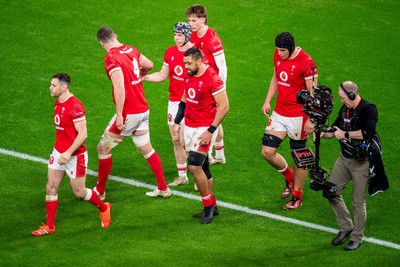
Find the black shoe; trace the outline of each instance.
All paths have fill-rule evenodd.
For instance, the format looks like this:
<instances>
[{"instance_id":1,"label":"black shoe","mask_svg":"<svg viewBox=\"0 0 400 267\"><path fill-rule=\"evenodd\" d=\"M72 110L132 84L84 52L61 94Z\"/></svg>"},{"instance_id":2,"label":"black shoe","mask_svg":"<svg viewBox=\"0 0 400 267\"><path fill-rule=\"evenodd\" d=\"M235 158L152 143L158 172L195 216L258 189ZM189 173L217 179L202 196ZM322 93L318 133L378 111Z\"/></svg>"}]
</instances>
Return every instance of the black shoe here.
<instances>
[{"instance_id":1,"label":"black shoe","mask_svg":"<svg viewBox=\"0 0 400 267\"><path fill-rule=\"evenodd\" d=\"M343 249L346 250L354 250L360 247L362 244L361 242L351 241L349 241L348 245Z\"/></svg>"},{"instance_id":2,"label":"black shoe","mask_svg":"<svg viewBox=\"0 0 400 267\"><path fill-rule=\"evenodd\" d=\"M193 214L192 217L195 218L202 218L203 212L202 210L200 213ZM219 212L218 207L215 207L214 211L213 216L218 216L219 214Z\"/></svg>"},{"instance_id":3,"label":"black shoe","mask_svg":"<svg viewBox=\"0 0 400 267\"><path fill-rule=\"evenodd\" d=\"M214 205L212 205L204 208L201 220L202 225L203 224L208 224L212 221L213 217L213 216L215 209Z\"/></svg>"},{"instance_id":4,"label":"black shoe","mask_svg":"<svg viewBox=\"0 0 400 267\"><path fill-rule=\"evenodd\" d=\"M352 231L345 232L341 232L341 230L336 237L332 240L332 244L335 245L340 245L344 243L345 239L349 237Z\"/></svg>"}]
</instances>

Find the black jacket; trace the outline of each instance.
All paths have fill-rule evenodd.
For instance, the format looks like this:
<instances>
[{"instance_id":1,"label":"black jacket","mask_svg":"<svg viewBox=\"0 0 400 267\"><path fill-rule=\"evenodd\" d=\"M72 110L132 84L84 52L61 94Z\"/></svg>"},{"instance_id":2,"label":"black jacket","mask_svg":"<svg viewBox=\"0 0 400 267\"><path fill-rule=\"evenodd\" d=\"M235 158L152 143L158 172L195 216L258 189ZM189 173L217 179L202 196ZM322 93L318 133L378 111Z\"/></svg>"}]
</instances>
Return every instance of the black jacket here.
<instances>
[{"instance_id":1,"label":"black jacket","mask_svg":"<svg viewBox=\"0 0 400 267\"><path fill-rule=\"evenodd\" d=\"M386 173L384 167L381 155L382 155L382 150L381 146L380 141L376 134L371 140L369 144L369 172L370 176L368 189L368 193L372 196L380 192L382 192L389 188L389 184Z\"/></svg>"},{"instance_id":2,"label":"black jacket","mask_svg":"<svg viewBox=\"0 0 400 267\"><path fill-rule=\"evenodd\" d=\"M378 136L376 133L376 124L378 120L378 113L375 105L363 99L362 98L359 104L355 109L348 109L344 104L340 110L338 116L333 125L338 127L343 130L361 130L364 140L368 145L368 154L370 167L369 172L370 180L369 178L368 193L372 196L389 188L389 184L382 160L382 147ZM347 118L347 114L350 114L349 119L350 123L346 125L345 121Z\"/></svg>"}]
</instances>

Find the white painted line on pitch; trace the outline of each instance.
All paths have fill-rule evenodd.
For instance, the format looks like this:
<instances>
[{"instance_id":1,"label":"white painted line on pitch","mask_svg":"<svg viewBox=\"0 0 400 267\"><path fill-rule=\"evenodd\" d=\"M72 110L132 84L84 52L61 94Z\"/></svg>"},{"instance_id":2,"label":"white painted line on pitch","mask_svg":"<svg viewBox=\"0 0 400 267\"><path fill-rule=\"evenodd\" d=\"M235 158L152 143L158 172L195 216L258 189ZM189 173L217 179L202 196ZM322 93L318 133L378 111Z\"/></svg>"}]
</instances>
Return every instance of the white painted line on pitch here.
<instances>
[{"instance_id":1,"label":"white painted line on pitch","mask_svg":"<svg viewBox=\"0 0 400 267\"><path fill-rule=\"evenodd\" d=\"M230 203L218 200L218 205L226 208L247 213L285 222L310 228L326 232L335 234L339 231L337 229L331 228L316 224L302 221L270 213L264 211L256 210L243 206ZM41 158L29 155L0 148L0 153L3 154L22 159L28 160L45 164L48 164L48 160ZM156 186L134 180L110 175L108 179L138 187L152 189ZM395 243L368 237L364 237L363 240L364 241L383 246L395 249L400 250L400 245ZM193 194L186 193L179 191L171 190L172 193L177 196L198 201L201 201L200 197ZM88 175L97 176L97 172L91 170L87 170Z\"/></svg>"}]
</instances>

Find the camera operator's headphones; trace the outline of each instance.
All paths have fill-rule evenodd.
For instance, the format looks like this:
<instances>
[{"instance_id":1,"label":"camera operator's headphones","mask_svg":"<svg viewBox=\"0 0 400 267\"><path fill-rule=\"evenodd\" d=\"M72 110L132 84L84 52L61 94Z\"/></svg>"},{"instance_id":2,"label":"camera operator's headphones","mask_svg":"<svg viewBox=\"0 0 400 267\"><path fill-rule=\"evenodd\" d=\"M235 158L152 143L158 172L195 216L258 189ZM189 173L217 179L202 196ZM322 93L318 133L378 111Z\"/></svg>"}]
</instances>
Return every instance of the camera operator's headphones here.
<instances>
[{"instance_id":1,"label":"camera operator's headphones","mask_svg":"<svg viewBox=\"0 0 400 267\"><path fill-rule=\"evenodd\" d=\"M354 100L356 97L355 93L350 91L350 92L346 90L344 86L343 87L343 83L340 84L341 89L345 92L350 100Z\"/></svg>"}]
</instances>

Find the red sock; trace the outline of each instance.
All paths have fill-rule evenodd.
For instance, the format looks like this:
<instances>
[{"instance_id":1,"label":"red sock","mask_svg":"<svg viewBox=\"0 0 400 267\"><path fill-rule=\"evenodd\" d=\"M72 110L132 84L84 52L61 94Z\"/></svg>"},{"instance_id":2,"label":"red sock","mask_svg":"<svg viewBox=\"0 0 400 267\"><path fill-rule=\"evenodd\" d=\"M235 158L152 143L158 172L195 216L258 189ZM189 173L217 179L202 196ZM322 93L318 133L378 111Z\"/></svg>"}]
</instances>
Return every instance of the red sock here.
<instances>
[{"instance_id":1,"label":"red sock","mask_svg":"<svg viewBox=\"0 0 400 267\"><path fill-rule=\"evenodd\" d=\"M112 157L110 154L109 157L105 158L98 159L98 178L96 186L97 190L100 194L104 194L106 183L108 179L108 177L111 171L112 165Z\"/></svg>"},{"instance_id":2,"label":"red sock","mask_svg":"<svg viewBox=\"0 0 400 267\"><path fill-rule=\"evenodd\" d=\"M213 198L212 196L213 204L216 208L217 206L217 202L215 196L213 196Z\"/></svg>"},{"instance_id":3,"label":"red sock","mask_svg":"<svg viewBox=\"0 0 400 267\"><path fill-rule=\"evenodd\" d=\"M167 189L167 185L166 184L162 167L162 164L157 152L154 151L154 152L151 156L146 159L156 179L158 189L164 191Z\"/></svg>"},{"instance_id":4,"label":"red sock","mask_svg":"<svg viewBox=\"0 0 400 267\"><path fill-rule=\"evenodd\" d=\"M54 229L55 225L55 218L58 206L58 196L56 195L54 196L46 196L46 209L47 225L49 228Z\"/></svg>"},{"instance_id":5,"label":"red sock","mask_svg":"<svg viewBox=\"0 0 400 267\"><path fill-rule=\"evenodd\" d=\"M210 193L208 193L204 195L201 195L202 201L203 206L206 207L213 205L213 199Z\"/></svg>"},{"instance_id":6,"label":"red sock","mask_svg":"<svg viewBox=\"0 0 400 267\"><path fill-rule=\"evenodd\" d=\"M282 171L280 171L283 176L284 176L286 181L288 182L286 183L293 183L294 179L294 171L288 166Z\"/></svg>"},{"instance_id":7,"label":"red sock","mask_svg":"<svg viewBox=\"0 0 400 267\"><path fill-rule=\"evenodd\" d=\"M100 212L104 212L107 208L107 207L104 203L92 189L88 189L87 187L87 191L89 191L85 199L86 200L90 203L98 208ZM90 197L89 198L89 199L86 198Z\"/></svg>"},{"instance_id":8,"label":"red sock","mask_svg":"<svg viewBox=\"0 0 400 267\"><path fill-rule=\"evenodd\" d=\"M292 197L295 198L300 199L301 201L302 197L302 190L293 190L292 193Z\"/></svg>"}]
</instances>

